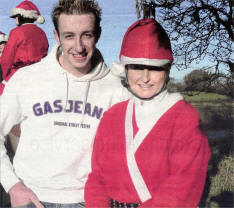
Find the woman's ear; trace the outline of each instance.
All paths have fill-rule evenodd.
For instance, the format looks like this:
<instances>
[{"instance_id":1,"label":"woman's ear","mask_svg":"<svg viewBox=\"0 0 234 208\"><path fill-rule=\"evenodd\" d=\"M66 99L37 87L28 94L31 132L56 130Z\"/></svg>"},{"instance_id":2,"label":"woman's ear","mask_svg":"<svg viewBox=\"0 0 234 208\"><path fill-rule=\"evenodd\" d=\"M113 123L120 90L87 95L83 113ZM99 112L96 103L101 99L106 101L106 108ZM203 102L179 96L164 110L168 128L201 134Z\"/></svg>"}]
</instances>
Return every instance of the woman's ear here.
<instances>
[{"instance_id":1,"label":"woman's ear","mask_svg":"<svg viewBox=\"0 0 234 208\"><path fill-rule=\"evenodd\" d=\"M170 80L170 76L168 75L170 75L170 71L166 71L165 83L166 83L167 85Z\"/></svg>"}]
</instances>

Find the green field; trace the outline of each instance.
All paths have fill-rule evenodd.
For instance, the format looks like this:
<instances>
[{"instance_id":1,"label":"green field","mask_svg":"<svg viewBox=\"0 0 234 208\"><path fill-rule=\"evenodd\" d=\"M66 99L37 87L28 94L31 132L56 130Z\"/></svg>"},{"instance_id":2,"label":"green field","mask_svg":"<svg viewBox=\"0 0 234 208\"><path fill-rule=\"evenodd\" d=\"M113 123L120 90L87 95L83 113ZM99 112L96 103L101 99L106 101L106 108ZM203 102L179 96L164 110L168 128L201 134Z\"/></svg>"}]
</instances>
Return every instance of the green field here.
<instances>
[{"instance_id":1,"label":"green field","mask_svg":"<svg viewBox=\"0 0 234 208\"><path fill-rule=\"evenodd\" d=\"M211 159L209 164L209 168L205 188L202 199L199 207L223 207L234 207L233 201L234 183L234 168L233 145L233 114L234 104L233 100L226 96L216 94L212 93L202 93L192 96L184 95L185 99L193 105L199 111L201 118L201 122L204 129L208 134L209 142L211 148L212 154Z\"/></svg>"},{"instance_id":2,"label":"green field","mask_svg":"<svg viewBox=\"0 0 234 208\"><path fill-rule=\"evenodd\" d=\"M184 96L187 101L192 102L219 102L219 101L224 102L231 102L232 100L231 98L224 95L217 94L215 93L210 93L203 92L199 93L190 93L192 94L196 94L192 96L189 96L185 94ZM218 104L220 103L216 103Z\"/></svg>"},{"instance_id":3,"label":"green field","mask_svg":"<svg viewBox=\"0 0 234 208\"><path fill-rule=\"evenodd\" d=\"M199 95L191 96L184 95L186 96L184 96L186 100L192 104L199 112L201 116L201 120L204 128L207 130L219 130L217 129L231 131L233 130L233 115L234 103L231 98L228 97L223 95L220 95L212 93L200 93Z\"/></svg>"}]
</instances>

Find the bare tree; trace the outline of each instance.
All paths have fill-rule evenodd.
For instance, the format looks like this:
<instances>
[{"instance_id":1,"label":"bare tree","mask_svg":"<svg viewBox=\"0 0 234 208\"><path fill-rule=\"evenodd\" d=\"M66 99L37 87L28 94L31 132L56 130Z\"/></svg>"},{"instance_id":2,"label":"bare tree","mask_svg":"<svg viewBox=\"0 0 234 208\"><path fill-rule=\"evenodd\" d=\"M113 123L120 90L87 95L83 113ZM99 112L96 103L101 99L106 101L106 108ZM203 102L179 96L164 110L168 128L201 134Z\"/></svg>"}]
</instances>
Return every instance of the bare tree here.
<instances>
[{"instance_id":1,"label":"bare tree","mask_svg":"<svg viewBox=\"0 0 234 208\"><path fill-rule=\"evenodd\" d=\"M214 82L217 78L215 75L209 72L205 69L196 69L198 70L194 70L185 76L184 79L185 86L184 91L188 91L207 92L214 92Z\"/></svg>"},{"instance_id":2,"label":"bare tree","mask_svg":"<svg viewBox=\"0 0 234 208\"><path fill-rule=\"evenodd\" d=\"M176 66L180 69L185 69L191 65L191 63L199 63L204 60L208 60L210 64L211 62L216 74L229 74L233 79L233 58L232 53L234 36L233 35L233 4L232 0L136 0L136 10L139 18L146 17L147 13L145 5L148 4L150 9L156 11L156 20L161 23L170 36L174 53ZM152 14L151 10L149 13Z\"/></svg>"},{"instance_id":3,"label":"bare tree","mask_svg":"<svg viewBox=\"0 0 234 208\"><path fill-rule=\"evenodd\" d=\"M209 71L209 68L202 68L200 69L194 70L188 74L184 77L184 88L181 90L185 93L183 94L191 95L198 94L201 92L211 92L229 96L229 97L233 97L233 90L232 83L231 79L227 78L225 75L213 73Z\"/></svg>"}]
</instances>

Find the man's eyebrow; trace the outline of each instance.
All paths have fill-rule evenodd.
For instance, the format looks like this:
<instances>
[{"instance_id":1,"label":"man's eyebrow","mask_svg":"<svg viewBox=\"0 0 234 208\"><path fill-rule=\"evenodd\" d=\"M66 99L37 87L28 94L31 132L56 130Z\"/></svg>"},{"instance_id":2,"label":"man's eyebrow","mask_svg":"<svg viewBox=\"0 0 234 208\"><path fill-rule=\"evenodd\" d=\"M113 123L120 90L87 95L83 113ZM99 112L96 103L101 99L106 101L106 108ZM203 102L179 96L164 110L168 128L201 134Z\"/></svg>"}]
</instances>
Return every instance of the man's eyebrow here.
<instances>
[{"instance_id":1,"label":"man's eyebrow","mask_svg":"<svg viewBox=\"0 0 234 208\"><path fill-rule=\"evenodd\" d=\"M94 33L94 30L86 30L88 31L84 31L81 33Z\"/></svg>"},{"instance_id":2,"label":"man's eyebrow","mask_svg":"<svg viewBox=\"0 0 234 208\"><path fill-rule=\"evenodd\" d=\"M64 31L66 32L61 32L62 35L73 34L75 33L71 32L67 31L68 32Z\"/></svg>"},{"instance_id":3,"label":"man's eyebrow","mask_svg":"<svg viewBox=\"0 0 234 208\"><path fill-rule=\"evenodd\" d=\"M63 35L70 34L76 34L73 32L65 31L60 33ZM89 33L93 33L96 31L92 30L86 30L88 31L84 31L80 34Z\"/></svg>"}]
</instances>

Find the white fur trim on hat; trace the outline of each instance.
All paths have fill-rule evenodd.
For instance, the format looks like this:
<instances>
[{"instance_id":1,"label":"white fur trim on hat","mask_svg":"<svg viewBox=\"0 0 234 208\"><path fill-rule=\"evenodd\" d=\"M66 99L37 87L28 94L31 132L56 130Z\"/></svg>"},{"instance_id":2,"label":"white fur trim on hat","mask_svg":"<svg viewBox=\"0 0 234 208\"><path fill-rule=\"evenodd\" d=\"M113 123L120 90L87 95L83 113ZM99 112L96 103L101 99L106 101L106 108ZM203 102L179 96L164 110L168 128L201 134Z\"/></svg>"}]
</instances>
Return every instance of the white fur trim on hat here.
<instances>
[{"instance_id":1,"label":"white fur trim on hat","mask_svg":"<svg viewBox=\"0 0 234 208\"><path fill-rule=\"evenodd\" d=\"M120 59L122 65L135 64L143 65L154 66L159 66L157 67L163 66L169 63L170 63L172 62L168 59L156 59L140 58L133 58L127 57L122 55Z\"/></svg>"},{"instance_id":2,"label":"white fur trim on hat","mask_svg":"<svg viewBox=\"0 0 234 208\"><path fill-rule=\"evenodd\" d=\"M12 11L12 16L18 15L19 14L24 17L33 19L37 19L38 17L38 15L36 11L34 10L27 10L19 8L13 8Z\"/></svg>"},{"instance_id":3,"label":"white fur trim on hat","mask_svg":"<svg viewBox=\"0 0 234 208\"><path fill-rule=\"evenodd\" d=\"M43 24L45 21L44 17L40 15L39 16L35 10L26 10L19 8L14 8L12 9L12 13L11 17L15 17L14 16L19 14L20 15L26 18L29 18L37 20L37 21L39 24Z\"/></svg>"}]
</instances>

